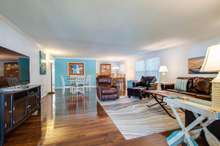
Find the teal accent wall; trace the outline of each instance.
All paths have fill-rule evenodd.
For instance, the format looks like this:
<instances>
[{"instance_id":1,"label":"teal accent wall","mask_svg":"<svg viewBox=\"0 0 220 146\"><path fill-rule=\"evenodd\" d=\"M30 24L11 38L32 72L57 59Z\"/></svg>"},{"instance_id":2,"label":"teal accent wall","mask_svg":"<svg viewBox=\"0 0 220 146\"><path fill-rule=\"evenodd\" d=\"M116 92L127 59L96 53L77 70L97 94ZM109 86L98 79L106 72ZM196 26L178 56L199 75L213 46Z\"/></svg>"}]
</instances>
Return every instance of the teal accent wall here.
<instances>
[{"instance_id":1,"label":"teal accent wall","mask_svg":"<svg viewBox=\"0 0 220 146\"><path fill-rule=\"evenodd\" d=\"M19 71L20 83L25 84L30 82L30 75L29 71L30 69L29 58L23 57L22 57L18 59L19 69Z\"/></svg>"},{"instance_id":2,"label":"teal accent wall","mask_svg":"<svg viewBox=\"0 0 220 146\"><path fill-rule=\"evenodd\" d=\"M68 74L67 67L68 69L68 63L71 62L75 62L84 63L85 73L85 75L91 75L91 78L92 82L91 80L92 85L96 86L96 60L90 60L76 59L72 58L74 59L55 58L55 87L57 88L62 87L61 80L61 76L67 76Z\"/></svg>"}]
</instances>

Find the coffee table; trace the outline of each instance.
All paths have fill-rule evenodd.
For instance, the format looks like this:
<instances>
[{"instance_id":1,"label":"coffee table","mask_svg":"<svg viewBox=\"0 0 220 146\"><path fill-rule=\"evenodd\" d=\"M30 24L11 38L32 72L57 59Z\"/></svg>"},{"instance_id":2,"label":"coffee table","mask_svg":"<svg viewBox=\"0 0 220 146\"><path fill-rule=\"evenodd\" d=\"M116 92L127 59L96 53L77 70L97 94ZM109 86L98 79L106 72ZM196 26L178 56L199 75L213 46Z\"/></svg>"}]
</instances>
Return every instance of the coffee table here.
<instances>
[{"instance_id":1,"label":"coffee table","mask_svg":"<svg viewBox=\"0 0 220 146\"><path fill-rule=\"evenodd\" d=\"M185 96L183 97L189 96L187 95L178 93L164 90L143 90L144 93L147 94L153 98L156 102L155 104L149 105L147 106L150 107L151 107L159 104L162 109L172 118L175 119L175 118L168 110L166 105L168 104L164 101L165 96L166 97L181 97Z\"/></svg>"}]
</instances>

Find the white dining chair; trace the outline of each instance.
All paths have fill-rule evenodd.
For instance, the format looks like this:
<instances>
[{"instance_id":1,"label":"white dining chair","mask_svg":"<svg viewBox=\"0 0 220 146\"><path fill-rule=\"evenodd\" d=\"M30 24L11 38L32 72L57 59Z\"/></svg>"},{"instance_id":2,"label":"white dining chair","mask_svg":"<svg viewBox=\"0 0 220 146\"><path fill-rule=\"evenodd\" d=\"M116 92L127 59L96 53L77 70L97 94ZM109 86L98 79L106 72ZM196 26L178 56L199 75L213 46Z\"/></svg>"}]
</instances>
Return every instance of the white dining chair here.
<instances>
[{"instance_id":1,"label":"white dining chair","mask_svg":"<svg viewBox=\"0 0 220 146\"><path fill-rule=\"evenodd\" d=\"M75 80L76 86L74 86L74 92L78 94L77 95L81 93L84 94L85 92L85 88L84 90L85 86L85 77L83 76L75 76Z\"/></svg>"},{"instance_id":2,"label":"white dining chair","mask_svg":"<svg viewBox=\"0 0 220 146\"><path fill-rule=\"evenodd\" d=\"M91 75L87 75L85 81L85 87L90 88L91 86Z\"/></svg>"},{"instance_id":3,"label":"white dining chair","mask_svg":"<svg viewBox=\"0 0 220 146\"><path fill-rule=\"evenodd\" d=\"M62 92L64 95L66 90L66 89L70 89L71 94L73 91L73 86L69 84L66 83L65 78L64 76L59 77L61 78Z\"/></svg>"}]
</instances>

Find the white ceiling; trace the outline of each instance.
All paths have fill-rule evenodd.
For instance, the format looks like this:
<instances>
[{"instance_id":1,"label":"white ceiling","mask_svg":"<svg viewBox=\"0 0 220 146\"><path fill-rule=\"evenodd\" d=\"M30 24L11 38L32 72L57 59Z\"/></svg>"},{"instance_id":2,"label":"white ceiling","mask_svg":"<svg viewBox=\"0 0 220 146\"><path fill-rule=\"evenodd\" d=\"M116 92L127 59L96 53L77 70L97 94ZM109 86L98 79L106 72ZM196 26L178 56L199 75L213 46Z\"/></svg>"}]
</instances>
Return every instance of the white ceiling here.
<instances>
[{"instance_id":1,"label":"white ceiling","mask_svg":"<svg viewBox=\"0 0 220 146\"><path fill-rule=\"evenodd\" d=\"M137 54L143 51L149 51L160 49L178 47L183 45L213 38L220 35L220 0L133 0L0 0L0 14L6 17L23 31L32 37L40 43L52 51L55 55L60 56L89 57L120 57Z\"/></svg>"}]
</instances>

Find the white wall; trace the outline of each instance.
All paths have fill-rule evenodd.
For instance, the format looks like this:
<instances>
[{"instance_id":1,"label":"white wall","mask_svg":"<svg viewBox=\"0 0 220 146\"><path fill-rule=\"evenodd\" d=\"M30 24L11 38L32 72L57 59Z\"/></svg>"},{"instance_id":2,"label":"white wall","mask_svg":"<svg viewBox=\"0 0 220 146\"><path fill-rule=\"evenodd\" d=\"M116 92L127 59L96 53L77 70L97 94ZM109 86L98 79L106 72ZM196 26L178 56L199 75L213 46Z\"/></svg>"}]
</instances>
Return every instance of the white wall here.
<instances>
[{"instance_id":1,"label":"white wall","mask_svg":"<svg viewBox=\"0 0 220 146\"><path fill-rule=\"evenodd\" d=\"M129 80L135 80L135 59L134 58L130 58L130 57L124 61L125 67L126 79Z\"/></svg>"},{"instance_id":2,"label":"white wall","mask_svg":"<svg viewBox=\"0 0 220 146\"><path fill-rule=\"evenodd\" d=\"M121 66L121 62L119 61L107 61L101 60L97 60L96 63L96 73L100 73L100 64L111 64L111 67L118 66L120 67Z\"/></svg>"},{"instance_id":3,"label":"white wall","mask_svg":"<svg viewBox=\"0 0 220 146\"><path fill-rule=\"evenodd\" d=\"M40 75L39 72L39 51L42 50L46 51L46 50L29 37L22 32L15 26L6 19L4 17L0 16L0 46L4 47L17 52L21 53L30 57L30 82L33 84L41 84L42 88L42 95L46 95L50 90L50 72L49 67L48 65L47 75Z\"/></svg>"},{"instance_id":4,"label":"white wall","mask_svg":"<svg viewBox=\"0 0 220 146\"><path fill-rule=\"evenodd\" d=\"M181 76L206 76L213 77L216 75L192 75L188 74L188 60L189 58L205 56L208 45L209 46L217 44L220 40L220 39L216 39L208 41L207 41L186 47L180 48L169 49L147 53L142 57L136 60L138 60L156 57L160 57L160 59L161 65L165 65L167 66L169 71L164 80L168 81L175 82L176 77Z\"/></svg>"}]
</instances>

